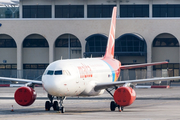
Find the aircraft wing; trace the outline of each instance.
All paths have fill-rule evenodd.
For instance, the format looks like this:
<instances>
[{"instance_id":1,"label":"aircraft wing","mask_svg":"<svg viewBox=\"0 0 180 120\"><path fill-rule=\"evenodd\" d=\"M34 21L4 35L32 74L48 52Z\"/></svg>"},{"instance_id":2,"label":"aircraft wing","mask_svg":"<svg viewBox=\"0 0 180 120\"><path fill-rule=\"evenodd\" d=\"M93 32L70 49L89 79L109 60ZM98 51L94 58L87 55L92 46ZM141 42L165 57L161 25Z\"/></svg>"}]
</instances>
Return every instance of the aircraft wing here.
<instances>
[{"instance_id":1,"label":"aircraft wing","mask_svg":"<svg viewBox=\"0 0 180 120\"><path fill-rule=\"evenodd\" d=\"M37 84L41 85L42 83L42 81L31 80L25 79L15 78L1 77L0 76L0 80L9 81L19 82L28 83Z\"/></svg>"},{"instance_id":2,"label":"aircraft wing","mask_svg":"<svg viewBox=\"0 0 180 120\"><path fill-rule=\"evenodd\" d=\"M136 68L149 66L156 65L167 64L169 62L166 61L162 61L164 62L159 62L149 63L139 64L127 65L121 66L120 69L131 69Z\"/></svg>"},{"instance_id":3,"label":"aircraft wing","mask_svg":"<svg viewBox=\"0 0 180 120\"><path fill-rule=\"evenodd\" d=\"M115 86L122 86L126 84L130 84L129 83L131 84L144 83L150 82L163 81L175 80L179 80L180 78L180 76L175 76L177 77L166 77L152 78L145 79L133 80L122 81L112 82L103 83L99 83L95 86L94 90L97 91L102 89L111 88Z\"/></svg>"}]
</instances>

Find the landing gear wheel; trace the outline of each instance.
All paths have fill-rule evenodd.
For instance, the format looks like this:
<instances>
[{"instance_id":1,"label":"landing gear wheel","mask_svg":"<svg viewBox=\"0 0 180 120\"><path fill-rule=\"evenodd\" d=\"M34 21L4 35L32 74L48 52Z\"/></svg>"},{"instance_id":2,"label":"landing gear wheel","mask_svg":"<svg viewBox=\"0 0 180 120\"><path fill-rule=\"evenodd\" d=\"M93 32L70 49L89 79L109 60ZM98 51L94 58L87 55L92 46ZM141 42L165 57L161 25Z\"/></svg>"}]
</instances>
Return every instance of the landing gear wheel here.
<instances>
[{"instance_id":1,"label":"landing gear wheel","mask_svg":"<svg viewBox=\"0 0 180 120\"><path fill-rule=\"evenodd\" d=\"M50 111L51 106L50 101L46 101L45 105L45 109L46 111Z\"/></svg>"},{"instance_id":2,"label":"landing gear wheel","mask_svg":"<svg viewBox=\"0 0 180 120\"><path fill-rule=\"evenodd\" d=\"M110 105L110 109L111 111L115 111L116 105L117 104L113 101L111 101Z\"/></svg>"},{"instance_id":3,"label":"landing gear wheel","mask_svg":"<svg viewBox=\"0 0 180 120\"><path fill-rule=\"evenodd\" d=\"M63 100L67 97L64 96L62 97L58 97L59 101L60 99L59 106L59 111L62 113L66 112L65 111L65 109L63 105Z\"/></svg>"},{"instance_id":4,"label":"landing gear wheel","mask_svg":"<svg viewBox=\"0 0 180 120\"><path fill-rule=\"evenodd\" d=\"M54 101L53 107L54 111L58 111L59 109L58 102L56 101Z\"/></svg>"},{"instance_id":5,"label":"landing gear wheel","mask_svg":"<svg viewBox=\"0 0 180 120\"><path fill-rule=\"evenodd\" d=\"M60 108L61 113L65 113L65 108L63 107Z\"/></svg>"}]
</instances>

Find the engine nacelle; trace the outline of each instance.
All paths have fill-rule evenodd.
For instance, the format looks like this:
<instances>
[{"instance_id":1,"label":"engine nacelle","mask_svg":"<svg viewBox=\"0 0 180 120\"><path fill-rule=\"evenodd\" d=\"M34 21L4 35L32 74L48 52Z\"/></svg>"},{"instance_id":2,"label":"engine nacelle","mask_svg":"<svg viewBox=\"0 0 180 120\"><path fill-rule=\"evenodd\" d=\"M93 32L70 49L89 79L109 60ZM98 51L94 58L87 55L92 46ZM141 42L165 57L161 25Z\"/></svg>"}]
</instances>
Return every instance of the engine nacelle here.
<instances>
[{"instance_id":1,"label":"engine nacelle","mask_svg":"<svg viewBox=\"0 0 180 120\"><path fill-rule=\"evenodd\" d=\"M22 87L18 88L15 92L14 96L15 100L19 105L24 106L29 106L30 105L35 101L36 97L36 93L34 89L30 87Z\"/></svg>"},{"instance_id":2,"label":"engine nacelle","mask_svg":"<svg viewBox=\"0 0 180 120\"><path fill-rule=\"evenodd\" d=\"M132 104L136 98L136 94L134 90L130 87L119 87L114 93L114 99L116 103L120 106L128 106Z\"/></svg>"}]
</instances>

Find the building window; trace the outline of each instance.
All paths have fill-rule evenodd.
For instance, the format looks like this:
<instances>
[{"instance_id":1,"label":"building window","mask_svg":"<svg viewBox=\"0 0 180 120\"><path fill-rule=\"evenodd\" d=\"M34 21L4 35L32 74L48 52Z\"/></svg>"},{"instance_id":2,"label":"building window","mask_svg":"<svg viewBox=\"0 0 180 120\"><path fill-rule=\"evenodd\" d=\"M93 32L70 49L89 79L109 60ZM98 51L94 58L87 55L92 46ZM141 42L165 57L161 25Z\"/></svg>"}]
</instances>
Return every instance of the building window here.
<instances>
[{"instance_id":1,"label":"building window","mask_svg":"<svg viewBox=\"0 0 180 120\"><path fill-rule=\"evenodd\" d=\"M48 65L49 64L24 64L23 67L23 69L46 69Z\"/></svg>"},{"instance_id":2,"label":"building window","mask_svg":"<svg viewBox=\"0 0 180 120\"><path fill-rule=\"evenodd\" d=\"M25 39L23 42L23 47L49 47L48 42L44 39Z\"/></svg>"},{"instance_id":3,"label":"building window","mask_svg":"<svg viewBox=\"0 0 180 120\"><path fill-rule=\"evenodd\" d=\"M84 16L84 6L82 5L56 5L55 8L55 18L83 18Z\"/></svg>"},{"instance_id":4,"label":"building window","mask_svg":"<svg viewBox=\"0 0 180 120\"><path fill-rule=\"evenodd\" d=\"M138 56L146 55L146 44L145 40L141 37L137 37L139 36L136 34L129 33L125 34L121 36L116 40L115 47L115 54L118 55L140 55Z\"/></svg>"},{"instance_id":5,"label":"building window","mask_svg":"<svg viewBox=\"0 0 180 120\"><path fill-rule=\"evenodd\" d=\"M180 17L180 11L179 13L180 9L180 5L153 5L153 17Z\"/></svg>"},{"instance_id":6,"label":"building window","mask_svg":"<svg viewBox=\"0 0 180 120\"><path fill-rule=\"evenodd\" d=\"M0 48L16 48L16 44L14 40L12 39L0 39Z\"/></svg>"},{"instance_id":7,"label":"building window","mask_svg":"<svg viewBox=\"0 0 180 120\"><path fill-rule=\"evenodd\" d=\"M81 48L81 44L78 38L73 35L69 34L66 34L61 36L56 40L55 45L55 47L68 47L69 43L68 41L70 40L70 47L76 47Z\"/></svg>"},{"instance_id":8,"label":"building window","mask_svg":"<svg viewBox=\"0 0 180 120\"><path fill-rule=\"evenodd\" d=\"M120 5L120 17L149 17L149 5Z\"/></svg>"},{"instance_id":9,"label":"building window","mask_svg":"<svg viewBox=\"0 0 180 120\"><path fill-rule=\"evenodd\" d=\"M15 64L0 64L0 69L17 69L17 65Z\"/></svg>"},{"instance_id":10,"label":"building window","mask_svg":"<svg viewBox=\"0 0 180 120\"><path fill-rule=\"evenodd\" d=\"M110 18L111 17L113 8L115 5L88 5L87 7L87 11L88 13L87 14L88 18Z\"/></svg>"},{"instance_id":11,"label":"building window","mask_svg":"<svg viewBox=\"0 0 180 120\"><path fill-rule=\"evenodd\" d=\"M85 57L91 57L89 56L96 57L101 57L105 54L107 43L107 39L109 39L105 36L101 34L95 34L93 35L92 35L87 38L86 39L86 46L85 50L86 52L84 54Z\"/></svg>"},{"instance_id":12,"label":"building window","mask_svg":"<svg viewBox=\"0 0 180 120\"><path fill-rule=\"evenodd\" d=\"M0 7L0 18L19 18L19 7L7 8L9 7Z\"/></svg>"},{"instance_id":13,"label":"building window","mask_svg":"<svg viewBox=\"0 0 180 120\"><path fill-rule=\"evenodd\" d=\"M155 77L165 77L170 76L168 77L179 76L180 74L180 64L178 63L167 63L169 64L157 65L153 66L153 72L154 70L153 75ZM171 82L175 81L179 82L178 81L180 82L180 80L174 80L176 81L172 80L171 81Z\"/></svg>"},{"instance_id":14,"label":"building window","mask_svg":"<svg viewBox=\"0 0 180 120\"><path fill-rule=\"evenodd\" d=\"M131 69L125 70L121 70L120 77L119 79L122 81L125 80L129 80L142 79L146 79L147 77L147 67L143 67L141 68ZM130 64L126 63L126 65L129 65L133 63L128 63Z\"/></svg>"},{"instance_id":15,"label":"building window","mask_svg":"<svg viewBox=\"0 0 180 120\"><path fill-rule=\"evenodd\" d=\"M153 42L153 47L179 47L179 44L176 38L155 38L155 40Z\"/></svg>"},{"instance_id":16,"label":"building window","mask_svg":"<svg viewBox=\"0 0 180 120\"><path fill-rule=\"evenodd\" d=\"M105 53L106 48L107 44L107 39L103 37L99 36L96 36L92 37L90 40L89 38L86 44L86 51L89 52L101 52Z\"/></svg>"},{"instance_id":17,"label":"building window","mask_svg":"<svg viewBox=\"0 0 180 120\"><path fill-rule=\"evenodd\" d=\"M24 5L23 8L23 18L51 18L51 5Z\"/></svg>"}]
</instances>

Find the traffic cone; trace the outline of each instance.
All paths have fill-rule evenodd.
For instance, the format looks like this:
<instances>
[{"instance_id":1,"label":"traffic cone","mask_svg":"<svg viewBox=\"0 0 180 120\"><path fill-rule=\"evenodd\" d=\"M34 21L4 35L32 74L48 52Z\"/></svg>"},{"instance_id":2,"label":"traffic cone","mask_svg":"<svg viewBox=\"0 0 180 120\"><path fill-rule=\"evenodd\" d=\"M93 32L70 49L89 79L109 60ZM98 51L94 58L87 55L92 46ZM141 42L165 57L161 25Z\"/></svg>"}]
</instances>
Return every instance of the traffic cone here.
<instances>
[{"instance_id":1,"label":"traffic cone","mask_svg":"<svg viewBox=\"0 0 180 120\"><path fill-rule=\"evenodd\" d=\"M13 107L13 106L12 104L11 112L14 112Z\"/></svg>"},{"instance_id":2,"label":"traffic cone","mask_svg":"<svg viewBox=\"0 0 180 120\"><path fill-rule=\"evenodd\" d=\"M119 108L119 112L122 112L122 110L120 106Z\"/></svg>"}]
</instances>

